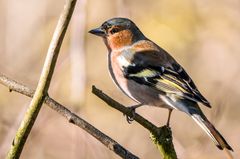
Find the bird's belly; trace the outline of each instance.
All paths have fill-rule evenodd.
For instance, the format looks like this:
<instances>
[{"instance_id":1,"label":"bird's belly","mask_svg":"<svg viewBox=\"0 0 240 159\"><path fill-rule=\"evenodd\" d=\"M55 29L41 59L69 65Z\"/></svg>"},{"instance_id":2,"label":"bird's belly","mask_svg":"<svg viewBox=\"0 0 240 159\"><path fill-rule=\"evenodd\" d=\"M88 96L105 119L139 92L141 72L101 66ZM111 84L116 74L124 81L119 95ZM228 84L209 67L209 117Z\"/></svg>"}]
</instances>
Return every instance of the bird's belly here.
<instances>
[{"instance_id":1,"label":"bird's belly","mask_svg":"<svg viewBox=\"0 0 240 159\"><path fill-rule=\"evenodd\" d=\"M132 80L130 80L124 77L124 75L121 69L122 66L116 60L112 59L115 57L111 57L109 60L109 68L110 74L114 82L124 93L135 101L140 103L143 104L161 107L166 107L166 106L161 99L159 91L156 90L148 86L141 84L138 83Z\"/></svg>"}]
</instances>

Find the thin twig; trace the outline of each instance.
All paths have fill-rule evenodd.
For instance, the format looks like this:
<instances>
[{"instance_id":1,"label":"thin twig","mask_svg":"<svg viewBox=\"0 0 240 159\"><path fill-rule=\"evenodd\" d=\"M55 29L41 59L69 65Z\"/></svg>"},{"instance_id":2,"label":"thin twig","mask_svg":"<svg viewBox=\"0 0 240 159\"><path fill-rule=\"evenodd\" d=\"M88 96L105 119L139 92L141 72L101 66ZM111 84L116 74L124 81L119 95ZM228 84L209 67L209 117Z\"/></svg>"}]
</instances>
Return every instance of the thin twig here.
<instances>
[{"instance_id":1,"label":"thin twig","mask_svg":"<svg viewBox=\"0 0 240 159\"><path fill-rule=\"evenodd\" d=\"M20 156L25 143L36 119L43 103L44 99L47 94L48 90L54 70L57 59L62 42L68 26L70 20L76 3L76 0L67 0L63 11L61 15L55 30L52 40L50 44L45 62L43 68L35 93L27 111L23 119L19 128L16 133L15 137L13 141L9 152L8 153L7 158L19 158Z\"/></svg>"},{"instance_id":2,"label":"thin twig","mask_svg":"<svg viewBox=\"0 0 240 159\"><path fill-rule=\"evenodd\" d=\"M70 123L72 123L83 129L94 137L98 140L108 148L113 151L118 155L125 159L138 159L138 157L133 154L126 149L108 136L103 133L99 130L78 116L62 105L57 102L53 99L47 95L46 96L43 103L45 103L51 108L67 119ZM32 98L34 94L34 90L29 88L28 87L5 76L0 74L0 83L4 85L10 89L8 90L14 91Z\"/></svg>"},{"instance_id":3,"label":"thin twig","mask_svg":"<svg viewBox=\"0 0 240 159\"><path fill-rule=\"evenodd\" d=\"M111 98L103 92L94 86L92 86L92 90L93 94L94 94L104 101L110 106L118 110L124 114L130 117L132 116L132 111L123 105ZM158 127L157 127L153 124L141 116L137 113L135 113L134 116L134 120L136 121L144 127L150 131L154 134L157 134L158 132Z\"/></svg>"},{"instance_id":4,"label":"thin twig","mask_svg":"<svg viewBox=\"0 0 240 159\"><path fill-rule=\"evenodd\" d=\"M138 114L136 112L134 115L134 120L144 127L150 131L152 140L156 145L164 159L177 159L177 157L172 140L172 133L170 127L165 126L159 127L157 127L153 124ZM110 106L118 110L124 114L130 117L132 117L132 110L124 106L110 97L100 90L94 86L92 88L92 92L101 99L105 102Z\"/></svg>"}]
</instances>

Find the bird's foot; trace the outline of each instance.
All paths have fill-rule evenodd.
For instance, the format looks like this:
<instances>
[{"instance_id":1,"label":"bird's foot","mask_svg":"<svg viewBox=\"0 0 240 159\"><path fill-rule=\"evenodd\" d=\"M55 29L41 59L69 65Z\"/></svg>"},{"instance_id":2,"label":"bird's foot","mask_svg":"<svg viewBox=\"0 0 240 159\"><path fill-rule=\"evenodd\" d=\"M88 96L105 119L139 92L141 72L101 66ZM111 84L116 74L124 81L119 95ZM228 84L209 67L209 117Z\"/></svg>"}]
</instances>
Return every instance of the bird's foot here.
<instances>
[{"instance_id":1,"label":"bird's foot","mask_svg":"<svg viewBox=\"0 0 240 159\"><path fill-rule=\"evenodd\" d=\"M128 107L129 110L130 108L130 111L131 115L129 115L123 114L126 115L126 119L129 124L131 124L133 122L136 115L136 111L135 113L136 108L140 107L141 106L143 105L141 104L137 104L139 105L136 105Z\"/></svg>"},{"instance_id":2,"label":"bird's foot","mask_svg":"<svg viewBox=\"0 0 240 159\"><path fill-rule=\"evenodd\" d=\"M130 115L126 115L126 119L129 124L131 124L134 120L136 114L135 109L136 111L136 107L132 106L127 109L130 109L131 115L129 116Z\"/></svg>"}]
</instances>

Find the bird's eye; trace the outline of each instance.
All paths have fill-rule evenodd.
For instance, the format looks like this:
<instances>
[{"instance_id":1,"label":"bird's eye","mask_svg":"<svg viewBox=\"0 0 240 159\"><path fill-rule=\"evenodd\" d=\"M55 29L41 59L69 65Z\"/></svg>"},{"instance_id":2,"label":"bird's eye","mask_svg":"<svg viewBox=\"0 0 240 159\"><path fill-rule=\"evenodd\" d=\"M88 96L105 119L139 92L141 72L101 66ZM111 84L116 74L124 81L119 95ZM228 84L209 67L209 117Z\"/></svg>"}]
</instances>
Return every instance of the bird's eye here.
<instances>
[{"instance_id":1,"label":"bird's eye","mask_svg":"<svg viewBox=\"0 0 240 159\"><path fill-rule=\"evenodd\" d=\"M119 32L119 29L118 28L114 28L110 30L110 33L113 34Z\"/></svg>"}]
</instances>

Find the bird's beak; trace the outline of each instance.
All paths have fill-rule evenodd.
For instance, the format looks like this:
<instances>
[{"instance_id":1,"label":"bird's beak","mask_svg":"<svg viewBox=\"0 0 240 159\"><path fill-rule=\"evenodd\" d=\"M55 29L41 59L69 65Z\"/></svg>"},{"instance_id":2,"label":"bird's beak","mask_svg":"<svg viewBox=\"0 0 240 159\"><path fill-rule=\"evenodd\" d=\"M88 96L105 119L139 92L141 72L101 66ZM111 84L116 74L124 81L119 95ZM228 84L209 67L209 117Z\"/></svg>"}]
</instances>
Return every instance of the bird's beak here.
<instances>
[{"instance_id":1,"label":"bird's beak","mask_svg":"<svg viewBox=\"0 0 240 159\"><path fill-rule=\"evenodd\" d=\"M100 27L98 28L96 28L89 31L89 33L102 37L106 36L106 34L105 30L104 30Z\"/></svg>"}]
</instances>

